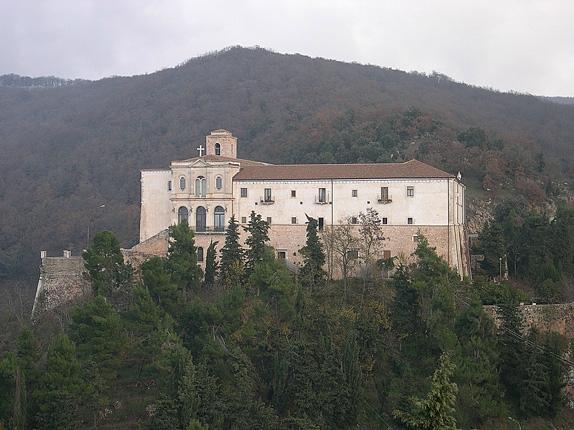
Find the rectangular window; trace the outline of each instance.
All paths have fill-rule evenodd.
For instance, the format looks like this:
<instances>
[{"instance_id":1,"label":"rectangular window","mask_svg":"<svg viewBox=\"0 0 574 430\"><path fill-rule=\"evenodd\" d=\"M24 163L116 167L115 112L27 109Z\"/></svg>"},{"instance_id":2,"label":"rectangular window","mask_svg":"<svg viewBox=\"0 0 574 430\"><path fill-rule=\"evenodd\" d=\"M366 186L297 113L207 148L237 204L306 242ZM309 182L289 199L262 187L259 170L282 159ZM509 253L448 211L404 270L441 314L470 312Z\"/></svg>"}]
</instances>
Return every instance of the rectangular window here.
<instances>
[{"instance_id":1,"label":"rectangular window","mask_svg":"<svg viewBox=\"0 0 574 430\"><path fill-rule=\"evenodd\" d=\"M285 260L286 258L286 251L278 251L277 254L277 258L280 260Z\"/></svg>"},{"instance_id":2,"label":"rectangular window","mask_svg":"<svg viewBox=\"0 0 574 430\"><path fill-rule=\"evenodd\" d=\"M296 197L296 190L291 190L291 197L294 198Z\"/></svg>"},{"instance_id":3,"label":"rectangular window","mask_svg":"<svg viewBox=\"0 0 574 430\"><path fill-rule=\"evenodd\" d=\"M382 224L386 225L387 223L388 225L388 218L384 217L382 219Z\"/></svg>"},{"instance_id":4,"label":"rectangular window","mask_svg":"<svg viewBox=\"0 0 574 430\"><path fill-rule=\"evenodd\" d=\"M358 197L358 190L354 189L353 191L352 189L352 197Z\"/></svg>"},{"instance_id":5,"label":"rectangular window","mask_svg":"<svg viewBox=\"0 0 574 430\"><path fill-rule=\"evenodd\" d=\"M267 202L271 202L272 200L271 188L265 188L264 191L264 201Z\"/></svg>"},{"instance_id":6,"label":"rectangular window","mask_svg":"<svg viewBox=\"0 0 574 430\"><path fill-rule=\"evenodd\" d=\"M324 218L320 217L319 219L318 217L318 229L319 231L323 231L324 227Z\"/></svg>"},{"instance_id":7,"label":"rectangular window","mask_svg":"<svg viewBox=\"0 0 574 430\"><path fill-rule=\"evenodd\" d=\"M357 224L358 220L357 221L357 217L351 217L351 224Z\"/></svg>"},{"instance_id":8,"label":"rectangular window","mask_svg":"<svg viewBox=\"0 0 574 430\"><path fill-rule=\"evenodd\" d=\"M241 217L241 222L242 224L246 224L247 222L247 218L245 217Z\"/></svg>"},{"instance_id":9,"label":"rectangular window","mask_svg":"<svg viewBox=\"0 0 574 430\"><path fill-rule=\"evenodd\" d=\"M291 217L291 223L293 224L297 224L297 218L295 217Z\"/></svg>"},{"instance_id":10,"label":"rectangular window","mask_svg":"<svg viewBox=\"0 0 574 430\"><path fill-rule=\"evenodd\" d=\"M326 203L327 199L326 198L326 188L319 188L319 193L318 198L320 203Z\"/></svg>"},{"instance_id":11,"label":"rectangular window","mask_svg":"<svg viewBox=\"0 0 574 430\"><path fill-rule=\"evenodd\" d=\"M172 180L168 181L168 187L167 185L168 191L172 191L172 181L170 181Z\"/></svg>"},{"instance_id":12,"label":"rectangular window","mask_svg":"<svg viewBox=\"0 0 574 430\"><path fill-rule=\"evenodd\" d=\"M272 221L272 217L267 217L266 220L269 225L271 225Z\"/></svg>"},{"instance_id":13,"label":"rectangular window","mask_svg":"<svg viewBox=\"0 0 574 430\"><path fill-rule=\"evenodd\" d=\"M407 196L410 197L414 197L414 186L407 186Z\"/></svg>"},{"instance_id":14,"label":"rectangular window","mask_svg":"<svg viewBox=\"0 0 574 430\"><path fill-rule=\"evenodd\" d=\"M240 196L243 198L247 197L247 188L241 188L240 192Z\"/></svg>"},{"instance_id":15,"label":"rectangular window","mask_svg":"<svg viewBox=\"0 0 574 430\"><path fill-rule=\"evenodd\" d=\"M390 257L391 259L391 251L389 250L383 250L383 259L388 260Z\"/></svg>"},{"instance_id":16,"label":"rectangular window","mask_svg":"<svg viewBox=\"0 0 574 430\"><path fill-rule=\"evenodd\" d=\"M389 199L389 192L388 187L381 187L381 200L386 201L390 200Z\"/></svg>"},{"instance_id":17,"label":"rectangular window","mask_svg":"<svg viewBox=\"0 0 574 430\"><path fill-rule=\"evenodd\" d=\"M407 222L409 225L413 224L413 218L411 217L410 216L407 220Z\"/></svg>"}]
</instances>

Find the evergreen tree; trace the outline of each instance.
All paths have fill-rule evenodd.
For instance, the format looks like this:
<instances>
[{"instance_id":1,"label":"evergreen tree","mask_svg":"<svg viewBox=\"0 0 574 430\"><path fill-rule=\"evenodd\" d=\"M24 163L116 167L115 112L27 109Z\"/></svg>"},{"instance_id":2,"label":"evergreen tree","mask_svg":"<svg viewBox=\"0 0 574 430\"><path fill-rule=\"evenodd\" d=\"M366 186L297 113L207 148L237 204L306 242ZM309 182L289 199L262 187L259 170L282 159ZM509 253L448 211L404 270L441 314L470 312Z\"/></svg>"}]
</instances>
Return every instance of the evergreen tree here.
<instances>
[{"instance_id":1,"label":"evergreen tree","mask_svg":"<svg viewBox=\"0 0 574 430\"><path fill-rule=\"evenodd\" d=\"M190 353L182 346L177 344L168 354L168 369L169 373L166 377L167 382L157 406L157 411L152 421L152 429L175 429L186 430L190 428L203 428L205 422L209 422L216 428L220 428L223 417L218 396L215 380L208 375L205 368L194 364Z\"/></svg>"},{"instance_id":2,"label":"evergreen tree","mask_svg":"<svg viewBox=\"0 0 574 430\"><path fill-rule=\"evenodd\" d=\"M506 413L503 397L503 391L499 381L498 366L499 365L494 322L484 311L479 301L473 303L458 316L456 324L456 331L459 343L455 357L456 366L455 379L459 387L457 412L459 417L458 421L463 424L463 428L477 428L490 418L504 417Z\"/></svg>"},{"instance_id":3,"label":"evergreen tree","mask_svg":"<svg viewBox=\"0 0 574 430\"><path fill-rule=\"evenodd\" d=\"M273 303L277 317L288 315L293 311L293 293L295 289L294 283L291 274L284 263L276 258L273 249L268 247L265 251L261 261L256 264L249 278L250 285L255 288L257 297L259 295L269 303Z\"/></svg>"},{"instance_id":4,"label":"evergreen tree","mask_svg":"<svg viewBox=\"0 0 574 430\"><path fill-rule=\"evenodd\" d=\"M119 315L103 296L97 296L74 310L72 314L72 320L70 324L70 336L76 346L78 357L84 362L92 361L104 379L110 381L115 380L116 372L121 363L121 353L125 341L125 337L122 328L122 323Z\"/></svg>"},{"instance_id":5,"label":"evergreen tree","mask_svg":"<svg viewBox=\"0 0 574 430\"><path fill-rule=\"evenodd\" d=\"M551 401L549 372L544 359L544 354L540 351L535 334L531 333L528 338L529 342L526 344L523 356L523 380L519 387L520 393L519 408L523 416L538 416L547 415L549 410Z\"/></svg>"},{"instance_id":6,"label":"evergreen tree","mask_svg":"<svg viewBox=\"0 0 574 430\"><path fill-rule=\"evenodd\" d=\"M153 300L165 309L173 314L177 313L177 311L181 306L183 299L182 289L179 285L172 281L170 274L166 268L167 265L166 260L159 257L152 257L141 265L141 272L143 285L149 292Z\"/></svg>"},{"instance_id":7,"label":"evergreen tree","mask_svg":"<svg viewBox=\"0 0 574 430\"><path fill-rule=\"evenodd\" d=\"M83 254L86 269L89 275L94 293L97 295L109 296L130 284L132 273L131 266L124 264L123 256L120 250L119 242L113 233L106 231L96 233L90 247Z\"/></svg>"},{"instance_id":8,"label":"evergreen tree","mask_svg":"<svg viewBox=\"0 0 574 430\"><path fill-rule=\"evenodd\" d=\"M220 266L220 279L222 284L226 287L231 287L240 283L243 278L243 270L244 272L243 262L244 252L239 242L239 225L232 215L227 228L224 246L221 251Z\"/></svg>"},{"instance_id":9,"label":"evergreen tree","mask_svg":"<svg viewBox=\"0 0 574 430\"><path fill-rule=\"evenodd\" d=\"M256 264L263 260L266 248L266 244L269 240L268 232L269 228L269 224L264 220L263 220L261 215L251 211L250 218L248 225L244 229L249 235L245 242L248 248L245 254L246 256L246 274L249 275L253 270Z\"/></svg>"},{"instance_id":10,"label":"evergreen tree","mask_svg":"<svg viewBox=\"0 0 574 430\"><path fill-rule=\"evenodd\" d=\"M420 323L420 315L417 289L413 286L410 279L408 278L407 269L404 265L399 265L396 270L392 278L391 286L395 291L394 299L391 308L391 318L393 329L400 339L404 339L410 336L416 335L419 331Z\"/></svg>"},{"instance_id":11,"label":"evergreen tree","mask_svg":"<svg viewBox=\"0 0 574 430\"><path fill-rule=\"evenodd\" d=\"M455 407L457 391L458 391L457 385L451 381L455 368L448 354L445 353L441 356L439 366L432 376L431 387L429 392L426 398L422 400L415 398L412 399L412 408L409 412L397 410L394 413L394 417L411 429L416 430L456 430Z\"/></svg>"},{"instance_id":12,"label":"evergreen tree","mask_svg":"<svg viewBox=\"0 0 574 430\"><path fill-rule=\"evenodd\" d=\"M557 414L563 404L563 389L566 383L568 369L563 363L560 358L564 356L566 345L564 338L557 333L546 333L544 345L544 350L542 358L548 373L547 377L549 398L549 402L545 416L553 417Z\"/></svg>"},{"instance_id":13,"label":"evergreen tree","mask_svg":"<svg viewBox=\"0 0 574 430\"><path fill-rule=\"evenodd\" d=\"M129 310L124 316L124 324L126 328L127 336L127 343L126 348L128 351L129 359L133 361L138 369L138 378L145 372L154 372L154 363L161 354L162 348L167 342L173 341L173 320L159 305L155 303L147 289L141 286L134 288L134 302Z\"/></svg>"},{"instance_id":14,"label":"evergreen tree","mask_svg":"<svg viewBox=\"0 0 574 430\"><path fill-rule=\"evenodd\" d=\"M318 228L317 220L311 217L307 216L306 239L306 245L300 251L303 256L303 265L299 273L299 277L303 286L312 289L319 286L324 285L326 278L326 274L323 268L326 258L324 251L317 232Z\"/></svg>"},{"instance_id":15,"label":"evergreen tree","mask_svg":"<svg viewBox=\"0 0 574 430\"><path fill-rule=\"evenodd\" d=\"M217 275L218 267L218 263L216 259L216 247L218 243L217 241L215 242L211 241L207 249L206 254L206 261L204 281L205 286L210 287L214 286Z\"/></svg>"},{"instance_id":16,"label":"evergreen tree","mask_svg":"<svg viewBox=\"0 0 574 430\"><path fill-rule=\"evenodd\" d=\"M503 232L501 224L494 222L488 224L479 236L480 247L485 259L481 263L481 267L485 272L491 276L496 277L500 276L500 269L501 259L505 259L506 250L506 246ZM501 264L505 264L503 260Z\"/></svg>"},{"instance_id":17,"label":"evergreen tree","mask_svg":"<svg viewBox=\"0 0 574 430\"><path fill-rule=\"evenodd\" d=\"M497 336L500 361L500 375L501 381L505 388L507 399L517 407L520 402L522 383L525 378L524 360L526 356L525 342L522 337L522 332L523 324L521 315L517 305L514 301L509 301L497 307L500 313L501 321Z\"/></svg>"},{"instance_id":18,"label":"evergreen tree","mask_svg":"<svg viewBox=\"0 0 574 430\"><path fill-rule=\"evenodd\" d=\"M166 267L171 275L171 279L183 288L184 292L199 288L202 277L202 272L197 262L197 256L193 230L190 229L186 221L169 227L169 233L170 239Z\"/></svg>"},{"instance_id":19,"label":"evergreen tree","mask_svg":"<svg viewBox=\"0 0 574 430\"><path fill-rule=\"evenodd\" d=\"M33 395L37 411L35 417L35 428L50 430L62 430L78 428L77 418L85 390L85 385L82 380L80 372L80 365L76 357L75 346L67 336L59 336L49 350L47 358L46 369L40 380L38 388L34 391Z\"/></svg>"}]
</instances>

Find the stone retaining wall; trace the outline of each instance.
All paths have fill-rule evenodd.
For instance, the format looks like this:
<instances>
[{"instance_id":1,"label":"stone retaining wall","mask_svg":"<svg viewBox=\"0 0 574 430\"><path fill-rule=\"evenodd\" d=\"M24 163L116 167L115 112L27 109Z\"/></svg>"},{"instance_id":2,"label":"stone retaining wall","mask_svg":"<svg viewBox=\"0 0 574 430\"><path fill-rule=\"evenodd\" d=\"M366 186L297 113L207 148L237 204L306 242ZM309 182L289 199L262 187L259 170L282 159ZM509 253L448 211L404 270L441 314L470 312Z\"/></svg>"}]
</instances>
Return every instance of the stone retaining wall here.
<instances>
[{"instance_id":1,"label":"stone retaining wall","mask_svg":"<svg viewBox=\"0 0 574 430\"><path fill-rule=\"evenodd\" d=\"M574 339L574 303L565 303L563 304L545 304L541 305L535 304L524 304L519 306L523 319L525 332L535 327L538 331L546 332L557 332L569 339ZM484 310L493 317L498 325L500 321L498 316L497 307L493 305L491 306L484 306Z\"/></svg>"},{"instance_id":2,"label":"stone retaining wall","mask_svg":"<svg viewBox=\"0 0 574 430\"><path fill-rule=\"evenodd\" d=\"M40 274L31 317L35 318L44 311L53 310L59 306L73 302L86 295L91 293L90 283L85 275L84 263L82 258L78 256L71 256L70 251L64 251L64 256L60 257L49 257L42 251L42 262L40 268Z\"/></svg>"}]
</instances>

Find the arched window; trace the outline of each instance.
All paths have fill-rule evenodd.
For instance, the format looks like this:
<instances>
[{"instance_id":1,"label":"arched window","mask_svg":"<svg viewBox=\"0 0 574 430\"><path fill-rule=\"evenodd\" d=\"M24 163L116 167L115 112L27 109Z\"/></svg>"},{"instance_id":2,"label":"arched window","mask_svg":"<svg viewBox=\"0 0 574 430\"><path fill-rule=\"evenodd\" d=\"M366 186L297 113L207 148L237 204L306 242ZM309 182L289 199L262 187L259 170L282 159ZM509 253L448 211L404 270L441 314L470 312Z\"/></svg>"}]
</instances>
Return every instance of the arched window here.
<instances>
[{"instance_id":1,"label":"arched window","mask_svg":"<svg viewBox=\"0 0 574 430\"><path fill-rule=\"evenodd\" d=\"M185 221L187 223L188 221L189 213L187 208L183 206L180 206L178 210L178 223L181 223Z\"/></svg>"},{"instance_id":2,"label":"arched window","mask_svg":"<svg viewBox=\"0 0 574 430\"><path fill-rule=\"evenodd\" d=\"M195 192L196 196L201 197L205 197L206 193L206 178L202 176L200 176L196 178L195 185Z\"/></svg>"},{"instance_id":3,"label":"arched window","mask_svg":"<svg viewBox=\"0 0 574 430\"><path fill-rule=\"evenodd\" d=\"M203 247L197 247L196 256L197 254L197 261L199 262L203 262L204 258L204 251Z\"/></svg>"},{"instance_id":4,"label":"arched window","mask_svg":"<svg viewBox=\"0 0 574 430\"><path fill-rule=\"evenodd\" d=\"M206 230L206 210L204 207L200 206L196 208L196 226L195 231L200 232L205 232Z\"/></svg>"},{"instance_id":5,"label":"arched window","mask_svg":"<svg viewBox=\"0 0 574 430\"><path fill-rule=\"evenodd\" d=\"M221 190L223 187L223 180L221 176L217 176L215 180L216 189L219 190Z\"/></svg>"},{"instance_id":6,"label":"arched window","mask_svg":"<svg viewBox=\"0 0 574 430\"><path fill-rule=\"evenodd\" d=\"M181 176L179 182L179 186L181 191L184 191L186 187L186 181L185 177Z\"/></svg>"},{"instance_id":7,"label":"arched window","mask_svg":"<svg viewBox=\"0 0 574 430\"><path fill-rule=\"evenodd\" d=\"M216 206L214 212L214 227L216 231L224 231L225 229L225 212L224 208L220 206Z\"/></svg>"},{"instance_id":8,"label":"arched window","mask_svg":"<svg viewBox=\"0 0 574 430\"><path fill-rule=\"evenodd\" d=\"M221 147L220 143L216 143L215 146L215 155L221 155Z\"/></svg>"}]
</instances>

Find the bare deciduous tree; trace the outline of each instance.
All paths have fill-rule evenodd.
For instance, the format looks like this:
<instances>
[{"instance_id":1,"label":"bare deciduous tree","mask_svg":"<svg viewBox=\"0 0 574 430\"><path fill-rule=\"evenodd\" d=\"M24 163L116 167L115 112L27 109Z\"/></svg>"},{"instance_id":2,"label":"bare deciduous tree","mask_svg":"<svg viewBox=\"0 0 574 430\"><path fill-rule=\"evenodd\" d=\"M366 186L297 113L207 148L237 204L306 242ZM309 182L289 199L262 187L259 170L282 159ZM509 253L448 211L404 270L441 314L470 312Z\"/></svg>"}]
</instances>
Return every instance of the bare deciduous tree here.
<instances>
[{"instance_id":1,"label":"bare deciduous tree","mask_svg":"<svg viewBox=\"0 0 574 430\"><path fill-rule=\"evenodd\" d=\"M362 263L363 297L366 292L368 284L373 278L373 274L377 269L377 258L381 253L383 246L383 242L385 239L381 225L381 220L377 211L372 208L367 208L365 213L361 212L358 216L359 226L359 244L360 258Z\"/></svg>"},{"instance_id":2,"label":"bare deciduous tree","mask_svg":"<svg viewBox=\"0 0 574 430\"><path fill-rule=\"evenodd\" d=\"M338 225L334 226L330 226L325 229L322 236L323 242L329 256L328 259L330 265L329 270L331 277L335 264L339 267L343 281L345 300L347 299L348 289L348 278L357 261L358 256L357 252L359 244L359 239L355 232L355 228L351 222L351 218L347 217L340 220Z\"/></svg>"}]
</instances>

